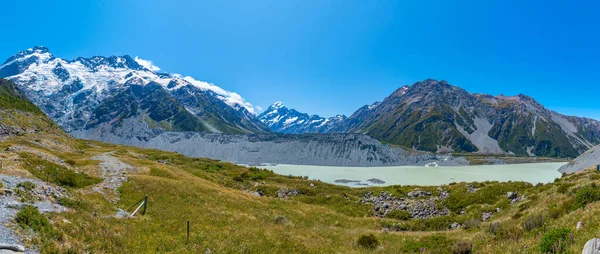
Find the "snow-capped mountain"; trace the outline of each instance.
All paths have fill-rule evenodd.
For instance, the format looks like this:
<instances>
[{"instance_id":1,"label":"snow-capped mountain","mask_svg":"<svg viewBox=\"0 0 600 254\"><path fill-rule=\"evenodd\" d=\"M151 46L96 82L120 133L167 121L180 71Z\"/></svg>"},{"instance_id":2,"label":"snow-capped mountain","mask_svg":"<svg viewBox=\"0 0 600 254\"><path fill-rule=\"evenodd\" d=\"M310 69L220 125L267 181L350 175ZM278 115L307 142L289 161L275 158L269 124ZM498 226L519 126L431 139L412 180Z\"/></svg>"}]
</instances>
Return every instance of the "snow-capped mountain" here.
<instances>
[{"instance_id":1,"label":"snow-capped mountain","mask_svg":"<svg viewBox=\"0 0 600 254\"><path fill-rule=\"evenodd\" d=\"M287 108L282 102L279 101L271 105L271 106L258 116L258 119L268 126L272 131L290 134L319 133L328 133L337 124L346 119L346 116L338 115L334 117L326 118L315 115L311 115L299 112L294 109Z\"/></svg>"},{"instance_id":2,"label":"snow-capped mountain","mask_svg":"<svg viewBox=\"0 0 600 254\"><path fill-rule=\"evenodd\" d=\"M158 68L149 61L128 56L114 56L106 57L98 56L68 60L56 57L45 47L40 46L16 53L0 66L0 76L15 82L26 94L30 100L40 108L68 132L85 132L100 126L121 126L124 120L132 118L147 125L152 129L174 131L201 131L231 133L258 133L266 131L267 127L255 117L253 106L236 93L230 92L212 84L176 74L161 73Z\"/></svg>"}]
</instances>

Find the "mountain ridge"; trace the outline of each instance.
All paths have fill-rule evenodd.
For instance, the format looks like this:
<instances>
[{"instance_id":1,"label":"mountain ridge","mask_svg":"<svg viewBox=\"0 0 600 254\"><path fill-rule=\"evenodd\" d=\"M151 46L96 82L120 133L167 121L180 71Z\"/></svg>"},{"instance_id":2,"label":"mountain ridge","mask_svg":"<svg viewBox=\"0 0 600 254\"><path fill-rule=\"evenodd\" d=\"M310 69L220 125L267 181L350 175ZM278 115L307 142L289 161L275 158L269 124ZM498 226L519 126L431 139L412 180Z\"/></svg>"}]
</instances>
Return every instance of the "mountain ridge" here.
<instances>
[{"instance_id":1,"label":"mountain ridge","mask_svg":"<svg viewBox=\"0 0 600 254\"><path fill-rule=\"evenodd\" d=\"M160 90L164 91L160 101L153 102L168 108L176 108L169 117L152 118L160 112L134 112L126 116L144 121L149 120L159 129L173 130L169 126L178 124L177 120L196 123L182 125L175 129L181 131L203 131L241 134L265 132L269 129L253 116L254 107L238 95L211 84L176 74L159 73L158 69L150 70L129 55L104 57L98 56L87 58L79 57L73 60L65 60L54 56L48 48L38 46L17 53L0 65L0 77L4 77L15 82L31 101L38 106L68 132L87 129L92 117L115 123L121 122L123 115L112 115L118 118L107 118L110 114L98 118L98 110L103 101L112 99L131 86L159 85ZM132 109L141 109L132 105L126 105ZM144 109L151 110L152 106Z\"/></svg>"}]
</instances>

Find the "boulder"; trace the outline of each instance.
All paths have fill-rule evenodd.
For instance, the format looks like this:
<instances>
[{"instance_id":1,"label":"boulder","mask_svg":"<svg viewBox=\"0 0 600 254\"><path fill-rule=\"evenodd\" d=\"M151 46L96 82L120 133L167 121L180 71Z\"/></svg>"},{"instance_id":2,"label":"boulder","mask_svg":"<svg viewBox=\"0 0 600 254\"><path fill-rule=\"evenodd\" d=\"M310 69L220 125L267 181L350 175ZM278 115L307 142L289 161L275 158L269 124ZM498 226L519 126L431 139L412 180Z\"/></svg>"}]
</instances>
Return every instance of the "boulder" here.
<instances>
[{"instance_id":1,"label":"boulder","mask_svg":"<svg viewBox=\"0 0 600 254\"><path fill-rule=\"evenodd\" d=\"M599 238L595 238L586 242L582 251L582 254L600 254L600 240Z\"/></svg>"},{"instance_id":2,"label":"boulder","mask_svg":"<svg viewBox=\"0 0 600 254\"><path fill-rule=\"evenodd\" d=\"M0 243L0 250L7 250L15 252L25 252L25 250L24 246L15 244L12 244Z\"/></svg>"},{"instance_id":3,"label":"boulder","mask_svg":"<svg viewBox=\"0 0 600 254\"><path fill-rule=\"evenodd\" d=\"M518 192L509 192L507 193L507 197L509 200L513 200L517 198L518 196Z\"/></svg>"},{"instance_id":4,"label":"boulder","mask_svg":"<svg viewBox=\"0 0 600 254\"><path fill-rule=\"evenodd\" d=\"M428 197L432 195L431 193L426 191L422 191L418 189L416 189L406 194L409 196L407 197L413 198Z\"/></svg>"},{"instance_id":5,"label":"boulder","mask_svg":"<svg viewBox=\"0 0 600 254\"><path fill-rule=\"evenodd\" d=\"M482 220L485 221L491 218L493 214L492 212L484 212L486 213L482 213Z\"/></svg>"}]
</instances>

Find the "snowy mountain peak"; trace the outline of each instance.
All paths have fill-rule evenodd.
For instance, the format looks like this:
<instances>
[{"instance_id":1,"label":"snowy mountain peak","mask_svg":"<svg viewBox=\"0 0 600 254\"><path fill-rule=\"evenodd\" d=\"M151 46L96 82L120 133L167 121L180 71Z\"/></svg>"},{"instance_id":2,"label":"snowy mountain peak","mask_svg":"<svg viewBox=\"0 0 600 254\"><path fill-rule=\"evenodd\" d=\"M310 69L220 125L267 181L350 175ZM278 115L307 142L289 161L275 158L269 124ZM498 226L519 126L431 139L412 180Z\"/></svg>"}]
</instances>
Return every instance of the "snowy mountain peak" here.
<instances>
[{"instance_id":1,"label":"snowy mountain peak","mask_svg":"<svg viewBox=\"0 0 600 254\"><path fill-rule=\"evenodd\" d=\"M166 94L185 96L177 91L184 90L193 97L186 97L189 101L172 101L167 103L181 103L196 104L196 113L205 119L208 125L209 119L213 122L225 122L220 126L231 125L231 129L221 128L225 131L239 128L243 132L252 132L266 128L254 115L254 106L243 99L239 94L225 90L213 84L177 74L171 74L159 73L160 68L156 67L151 61L127 55L106 57L102 56L84 57L79 57L73 60L67 60L53 56L47 47L38 46L19 52L0 65L0 76L13 81L27 94L29 98L68 132L74 130L86 128L88 121L94 117L94 113L106 98L110 98L133 86L139 86L158 85ZM198 107L199 100L203 100L204 105ZM207 107L215 112L207 113ZM184 89L188 87L193 87L196 89ZM180 107L173 104L174 109Z\"/></svg>"},{"instance_id":2,"label":"snowy mountain peak","mask_svg":"<svg viewBox=\"0 0 600 254\"><path fill-rule=\"evenodd\" d=\"M330 118L326 118L316 115L311 115L299 112L294 109L288 109L282 102L278 101L273 104L266 110L258 116L259 120L269 127L272 131L291 134L316 133L327 133L338 123L346 119L346 117L342 115L338 115Z\"/></svg>"},{"instance_id":3,"label":"snowy mountain peak","mask_svg":"<svg viewBox=\"0 0 600 254\"><path fill-rule=\"evenodd\" d=\"M286 106L280 101L276 101L276 102L272 104L269 108L276 109L284 108Z\"/></svg>"}]
</instances>

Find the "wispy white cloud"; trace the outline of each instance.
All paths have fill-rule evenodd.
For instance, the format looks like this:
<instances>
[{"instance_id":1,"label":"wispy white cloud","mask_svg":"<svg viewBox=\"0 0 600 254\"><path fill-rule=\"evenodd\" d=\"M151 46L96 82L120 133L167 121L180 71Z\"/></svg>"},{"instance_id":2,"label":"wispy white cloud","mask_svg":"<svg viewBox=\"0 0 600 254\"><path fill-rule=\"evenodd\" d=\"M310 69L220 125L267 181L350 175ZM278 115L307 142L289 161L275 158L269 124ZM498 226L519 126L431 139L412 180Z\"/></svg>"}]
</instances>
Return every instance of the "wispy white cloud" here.
<instances>
[{"instance_id":1,"label":"wispy white cloud","mask_svg":"<svg viewBox=\"0 0 600 254\"><path fill-rule=\"evenodd\" d=\"M260 111L263 109L259 107L255 107L250 103L244 100L239 94L225 90L213 84L207 82L196 80L189 76L183 77L183 79L193 85L201 89L208 90L212 91L219 95L221 99L231 107L235 107L235 105L244 106L251 114L256 114L256 111ZM178 75L177 73L172 76Z\"/></svg>"},{"instance_id":2,"label":"wispy white cloud","mask_svg":"<svg viewBox=\"0 0 600 254\"><path fill-rule=\"evenodd\" d=\"M155 72L160 70L160 68L152 63L152 61L143 59L136 56L134 59L137 63L141 65L147 69L152 71Z\"/></svg>"}]
</instances>

